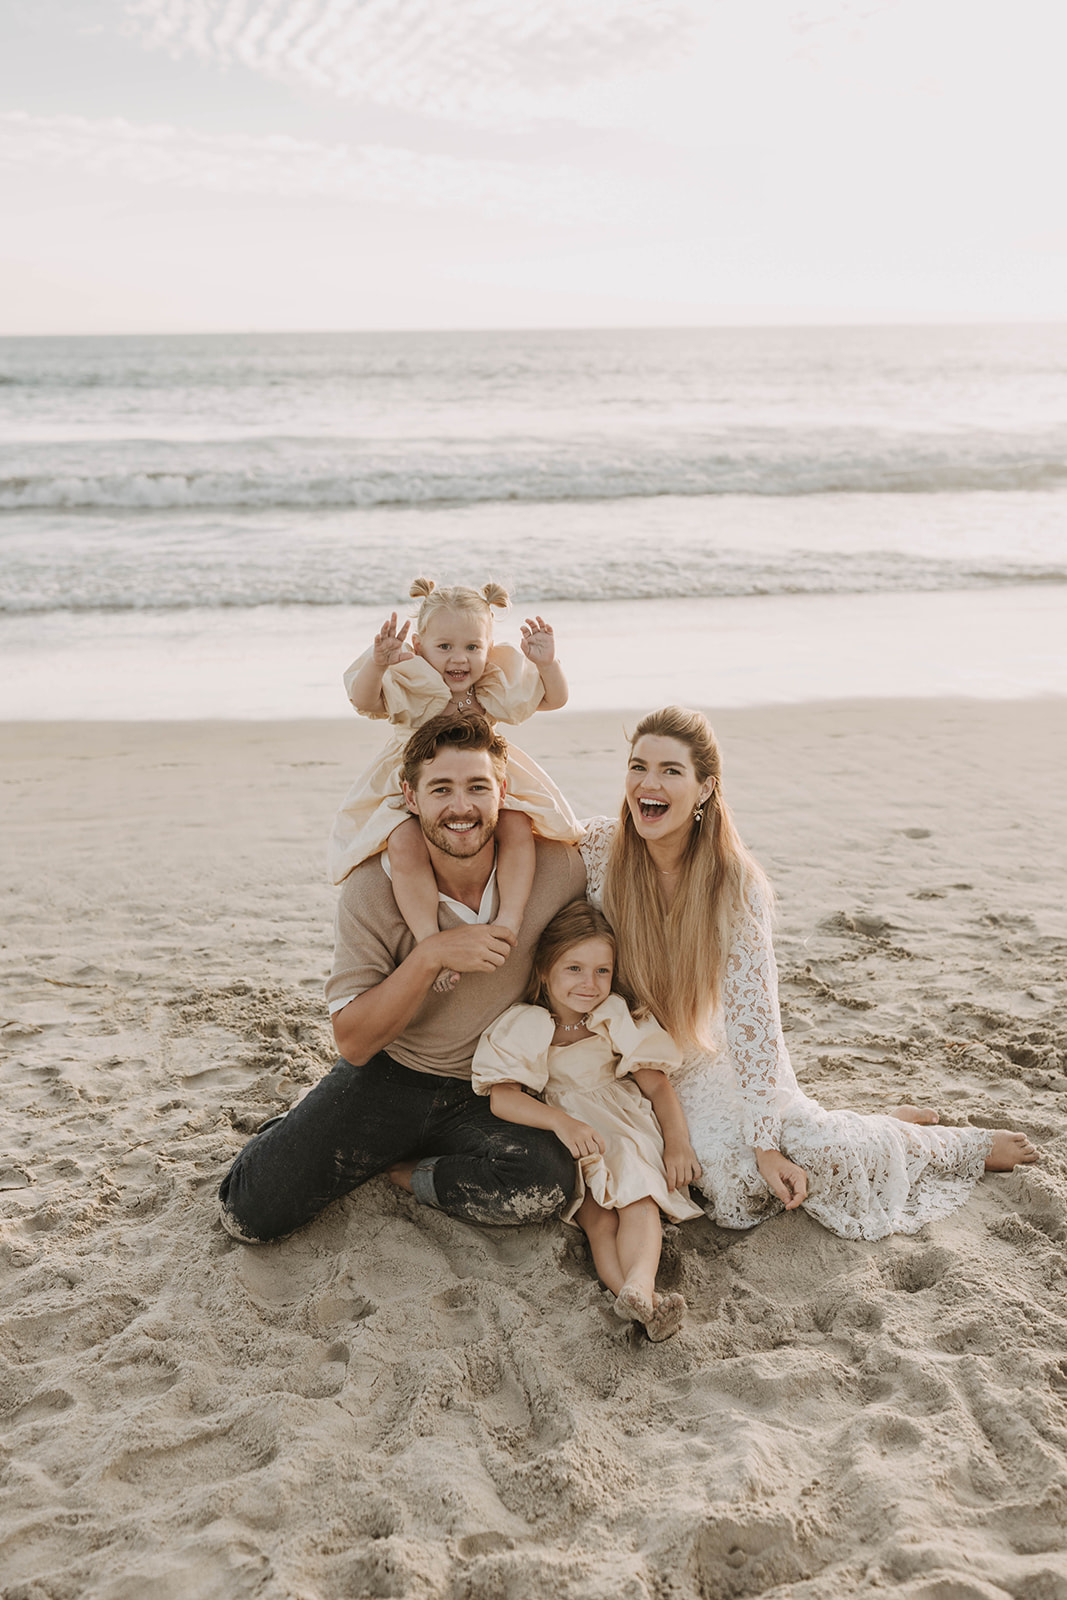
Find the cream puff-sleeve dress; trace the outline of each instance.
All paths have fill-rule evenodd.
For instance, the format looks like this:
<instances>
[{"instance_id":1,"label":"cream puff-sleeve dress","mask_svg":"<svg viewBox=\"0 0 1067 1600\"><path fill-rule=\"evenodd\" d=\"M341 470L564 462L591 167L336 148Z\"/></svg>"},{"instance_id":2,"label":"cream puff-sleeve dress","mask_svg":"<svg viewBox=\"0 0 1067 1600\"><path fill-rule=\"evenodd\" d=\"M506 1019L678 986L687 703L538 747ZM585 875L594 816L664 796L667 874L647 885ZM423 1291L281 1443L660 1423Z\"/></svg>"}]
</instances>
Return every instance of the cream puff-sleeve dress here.
<instances>
[{"instance_id":1,"label":"cream puff-sleeve dress","mask_svg":"<svg viewBox=\"0 0 1067 1600\"><path fill-rule=\"evenodd\" d=\"M383 678L384 711L368 714L392 724L391 737L374 763L354 782L334 822L328 848L328 870L332 882L340 883L359 863L381 852L393 830L409 817L401 792L399 774L402 750L413 732L449 706L451 698L442 676L417 655L386 669ZM505 808L527 813L538 836L576 844L583 833L566 799L541 767L509 741ZM479 705L492 723L519 724L534 714L545 694L538 670L520 651L509 645L494 645L474 692ZM355 676L372 654L372 647L347 669L344 680L349 694Z\"/></svg>"},{"instance_id":2,"label":"cream puff-sleeve dress","mask_svg":"<svg viewBox=\"0 0 1067 1600\"><path fill-rule=\"evenodd\" d=\"M711 1020L718 1044L714 1051L689 1053L672 1079L687 1118L691 1140L703 1172L697 1184L708 1200L707 1213L723 1227L746 1229L783 1207L768 1189L756 1166L755 1148L778 1149L806 1170L810 1186L804 1210L843 1238L876 1240L893 1233L914 1234L927 1222L948 1215L965 1202L982 1174L994 1135L987 1129L916 1125L885 1115L826 1109L801 1090L790 1061L781 1024L770 912L762 893L750 894L734 922L724 978L721 1014ZM588 899L599 908L616 823L607 817L587 821L581 852L586 865Z\"/></svg>"},{"instance_id":3,"label":"cream puff-sleeve dress","mask_svg":"<svg viewBox=\"0 0 1067 1600\"><path fill-rule=\"evenodd\" d=\"M662 1133L651 1104L629 1074L645 1066L671 1073L681 1062L678 1047L654 1019L634 1020L621 996L611 994L586 1020L592 1035L561 1046L551 1044L555 1026L547 1009L532 1005L511 1006L481 1038L472 1063L472 1084L476 1092L485 1096L497 1082L516 1082L590 1126L605 1139L604 1153L579 1159L577 1191L562 1220L571 1222L587 1192L605 1209L616 1209L650 1196L670 1220L683 1221L703 1215L685 1191L671 1191L667 1186Z\"/></svg>"}]
</instances>

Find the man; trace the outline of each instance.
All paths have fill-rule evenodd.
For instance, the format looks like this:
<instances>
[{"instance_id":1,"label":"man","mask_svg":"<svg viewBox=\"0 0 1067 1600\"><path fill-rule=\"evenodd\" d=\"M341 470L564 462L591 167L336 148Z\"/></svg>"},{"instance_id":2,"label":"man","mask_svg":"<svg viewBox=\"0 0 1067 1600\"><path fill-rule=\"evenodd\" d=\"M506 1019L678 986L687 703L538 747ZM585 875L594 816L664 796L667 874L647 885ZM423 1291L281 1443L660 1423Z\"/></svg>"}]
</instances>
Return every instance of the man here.
<instances>
[{"instance_id":1,"label":"man","mask_svg":"<svg viewBox=\"0 0 1067 1600\"><path fill-rule=\"evenodd\" d=\"M517 1223L547 1218L569 1198L574 1182L573 1158L552 1132L499 1121L470 1085L471 1062L481 1031L523 996L539 934L559 909L585 892L585 870L574 847L538 839L535 883L518 937L492 921L497 904L494 833L505 788L507 745L484 719L457 721L437 716L414 734L405 750L402 774L405 802L420 821L440 894L440 932L417 945L397 909L382 855L358 866L343 883L338 905L334 962L326 988L340 1060L303 1100L253 1138L240 1154L220 1188L222 1223L233 1236L249 1244L280 1238L311 1220L327 1205L383 1170L419 1200L476 1223ZM443 967L464 975L453 992L435 994L433 981Z\"/></svg>"}]
</instances>

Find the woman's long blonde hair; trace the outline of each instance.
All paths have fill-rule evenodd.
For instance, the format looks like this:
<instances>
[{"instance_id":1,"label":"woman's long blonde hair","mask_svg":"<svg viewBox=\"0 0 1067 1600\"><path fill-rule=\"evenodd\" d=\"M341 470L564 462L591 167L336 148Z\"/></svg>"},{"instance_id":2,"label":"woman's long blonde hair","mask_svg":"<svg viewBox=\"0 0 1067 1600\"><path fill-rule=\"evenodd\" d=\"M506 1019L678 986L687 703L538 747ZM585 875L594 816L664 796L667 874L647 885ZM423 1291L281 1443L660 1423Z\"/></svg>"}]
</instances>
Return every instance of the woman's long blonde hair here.
<instances>
[{"instance_id":1,"label":"woman's long blonde hair","mask_svg":"<svg viewBox=\"0 0 1067 1600\"><path fill-rule=\"evenodd\" d=\"M604 891L604 907L617 936L617 977L683 1046L710 1047L709 1022L721 999L732 921L740 909L747 890L757 886L771 895L761 868L744 847L721 793L721 756L712 728L701 713L672 705L643 718L631 738L631 752L640 738L650 735L678 740L686 746L699 784L714 778L714 789L701 806L702 818L692 822L674 901L668 911L661 897L655 865L636 829L625 799L609 860Z\"/></svg>"}]
</instances>

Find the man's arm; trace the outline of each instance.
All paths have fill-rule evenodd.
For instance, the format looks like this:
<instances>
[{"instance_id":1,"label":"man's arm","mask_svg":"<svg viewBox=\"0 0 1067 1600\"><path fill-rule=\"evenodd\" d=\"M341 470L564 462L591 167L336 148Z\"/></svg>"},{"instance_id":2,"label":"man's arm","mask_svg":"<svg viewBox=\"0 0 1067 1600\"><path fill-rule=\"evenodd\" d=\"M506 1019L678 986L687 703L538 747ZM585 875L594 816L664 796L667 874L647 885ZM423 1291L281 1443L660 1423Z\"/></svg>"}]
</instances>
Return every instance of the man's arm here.
<instances>
[{"instance_id":1,"label":"man's arm","mask_svg":"<svg viewBox=\"0 0 1067 1600\"><path fill-rule=\"evenodd\" d=\"M353 1065L362 1065L402 1033L424 1001L440 968L447 967L460 972L489 972L503 965L516 939L508 929L495 925L473 924L445 930L417 944L405 959L389 974L336 1012L332 1018L335 1042L341 1056Z\"/></svg>"}]
</instances>

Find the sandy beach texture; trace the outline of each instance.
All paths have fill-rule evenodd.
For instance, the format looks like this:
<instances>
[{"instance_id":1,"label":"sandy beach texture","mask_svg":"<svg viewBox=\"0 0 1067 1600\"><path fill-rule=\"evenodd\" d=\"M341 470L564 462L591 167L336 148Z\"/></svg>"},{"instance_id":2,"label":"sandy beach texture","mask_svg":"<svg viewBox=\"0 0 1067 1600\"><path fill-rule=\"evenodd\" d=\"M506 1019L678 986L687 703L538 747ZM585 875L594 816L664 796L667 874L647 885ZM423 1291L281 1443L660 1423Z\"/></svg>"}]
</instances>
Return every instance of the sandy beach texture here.
<instances>
[{"instance_id":1,"label":"sandy beach texture","mask_svg":"<svg viewBox=\"0 0 1067 1600\"><path fill-rule=\"evenodd\" d=\"M481 1231L428 1211L376 1179L290 1241L254 1251L231 1242L214 1221L217 1181L248 1134L320 1075L332 1058L320 988L329 960L332 895L321 866L332 810L381 737L368 723L20 724L3 729L4 876L0 1277L1 1591L6 1600L361 1600L674 1600L898 1594L911 1600L1063 1600L1067 1595L1067 831L1067 700L818 705L721 714L728 797L780 891L779 952L789 1041L802 1082L830 1105L877 1110L905 1097L936 1105L945 1121L1025 1129L1046 1152L1040 1167L982 1181L967 1209L913 1237L843 1243L799 1212L736 1235L703 1220L666 1231L664 1280L688 1295L692 1316L677 1340L655 1347L614 1319L576 1236L556 1226ZM546 715L522 739L584 812L615 809L622 777L622 715Z\"/></svg>"}]
</instances>

